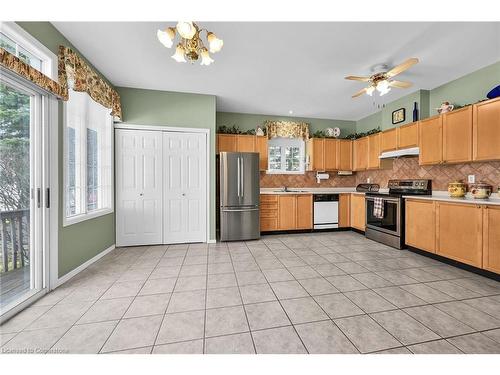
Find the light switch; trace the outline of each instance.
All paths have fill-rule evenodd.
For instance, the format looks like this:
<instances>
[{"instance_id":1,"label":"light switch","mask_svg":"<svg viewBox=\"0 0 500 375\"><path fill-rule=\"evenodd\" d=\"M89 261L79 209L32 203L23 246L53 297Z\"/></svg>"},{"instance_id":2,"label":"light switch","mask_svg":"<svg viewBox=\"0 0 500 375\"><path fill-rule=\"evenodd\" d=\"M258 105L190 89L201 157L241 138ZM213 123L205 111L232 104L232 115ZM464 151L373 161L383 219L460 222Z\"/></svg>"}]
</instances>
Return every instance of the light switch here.
<instances>
[{"instance_id":1,"label":"light switch","mask_svg":"<svg viewBox=\"0 0 500 375\"><path fill-rule=\"evenodd\" d=\"M475 175L468 175L468 183L473 184L471 183L475 183Z\"/></svg>"}]
</instances>

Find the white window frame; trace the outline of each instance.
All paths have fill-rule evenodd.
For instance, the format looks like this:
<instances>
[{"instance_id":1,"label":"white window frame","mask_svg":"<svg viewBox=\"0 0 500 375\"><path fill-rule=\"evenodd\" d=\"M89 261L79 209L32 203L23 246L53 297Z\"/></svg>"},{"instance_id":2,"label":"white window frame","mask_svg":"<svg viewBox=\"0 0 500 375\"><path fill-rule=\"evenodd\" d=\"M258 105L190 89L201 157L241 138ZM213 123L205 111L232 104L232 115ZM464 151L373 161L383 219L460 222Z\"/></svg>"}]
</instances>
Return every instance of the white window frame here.
<instances>
[{"instance_id":1,"label":"white window frame","mask_svg":"<svg viewBox=\"0 0 500 375\"><path fill-rule=\"evenodd\" d=\"M109 128L111 144L110 147L111 158L110 203L110 207L93 210L87 213L87 200L85 199L82 203L85 212L83 213L68 217L66 214L67 191L66 186L68 177L67 172L68 156L68 149L67 138L68 134L67 119L67 108L68 102L64 102L63 107L63 211L63 227L65 227L102 216L114 213L114 135L113 116L109 114ZM81 156L82 160L87 160L86 133L85 136L81 137L81 140L85 140L85 147L80 146L82 151ZM84 168L83 174L84 176L82 185L85 192L83 195L87 196L86 190L87 188L87 168Z\"/></svg>"},{"instance_id":2,"label":"white window frame","mask_svg":"<svg viewBox=\"0 0 500 375\"><path fill-rule=\"evenodd\" d=\"M42 70L41 72L53 80L58 81L58 65L57 56L40 42L14 22L0 22L0 31L30 53L42 60Z\"/></svg>"},{"instance_id":3,"label":"white window frame","mask_svg":"<svg viewBox=\"0 0 500 375\"><path fill-rule=\"evenodd\" d=\"M278 137L272 139L268 141L268 168L266 172L268 174L292 174L296 175L305 173L305 144L304 140L297 138L288 138ZM298 171L288 171L284 169L270 169L270 162L269 151L272 146L278 146L282 148L281 155L282 155L281 164L282 168L284 168L286 164L285 151L285 147L299 147L300 153L299 158L299 162L300 162Z\"/></svg>"}]
</instances>

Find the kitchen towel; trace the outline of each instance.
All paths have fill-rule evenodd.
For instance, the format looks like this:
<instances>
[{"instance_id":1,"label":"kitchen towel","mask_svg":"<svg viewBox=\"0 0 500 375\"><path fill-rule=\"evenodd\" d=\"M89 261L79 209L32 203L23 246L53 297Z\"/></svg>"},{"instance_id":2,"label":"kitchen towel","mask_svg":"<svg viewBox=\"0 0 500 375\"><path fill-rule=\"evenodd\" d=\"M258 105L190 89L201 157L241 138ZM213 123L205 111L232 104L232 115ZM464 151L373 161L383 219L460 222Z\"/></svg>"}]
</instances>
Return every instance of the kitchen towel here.
<instances>
[{"instance_id":1,"label":"kitchen towel","mask_svg":"<svg viewBox=\"0 0 500 375\"><path fill-rule=\"evenodd\" d=\"M384 203L383 198L374 198L373 215L376 218L382 219L384 216Z\"/></svg>"}]
</instances>

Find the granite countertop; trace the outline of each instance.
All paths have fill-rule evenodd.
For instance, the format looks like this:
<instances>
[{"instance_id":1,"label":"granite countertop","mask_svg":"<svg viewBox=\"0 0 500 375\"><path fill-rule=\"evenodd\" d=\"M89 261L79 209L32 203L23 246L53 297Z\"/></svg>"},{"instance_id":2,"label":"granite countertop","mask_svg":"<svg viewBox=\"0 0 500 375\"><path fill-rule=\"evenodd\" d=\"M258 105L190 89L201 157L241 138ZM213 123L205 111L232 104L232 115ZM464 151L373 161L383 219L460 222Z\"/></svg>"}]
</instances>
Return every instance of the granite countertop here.
<instances>
[{"instance_id":1,"label":"granite countertop","mask_svg":"<svg viewBox=\"0 0 500 375\"><path fill-rule=\"evenodd\" d=\"M360 194L364 195L364 192L356 192L355 187L343 188L312 188L306 187L304 188L290 188L289 187L290 191L283 191L279 188L260 188L260 194L282 195L293 194L295 195L300 194L336 194L345 193Z\"/></svg>"},{"instance_id":2,"label":"granite countertop","mask_svg":"<svg viewBox=\"0 0 500 375\"><path fill-rule=\"evenodd\" d=\"M405 198L441 201L457 203L475 204L484 205L500 205L500 196L496 193L492 194L489 199L474 199L469 193L465 197L459 198L454 198L449 196L448 192L444 191L434 191L432 195L428 196L416 196L412 195L402 196Z\"/></svg>"}]
</instances>

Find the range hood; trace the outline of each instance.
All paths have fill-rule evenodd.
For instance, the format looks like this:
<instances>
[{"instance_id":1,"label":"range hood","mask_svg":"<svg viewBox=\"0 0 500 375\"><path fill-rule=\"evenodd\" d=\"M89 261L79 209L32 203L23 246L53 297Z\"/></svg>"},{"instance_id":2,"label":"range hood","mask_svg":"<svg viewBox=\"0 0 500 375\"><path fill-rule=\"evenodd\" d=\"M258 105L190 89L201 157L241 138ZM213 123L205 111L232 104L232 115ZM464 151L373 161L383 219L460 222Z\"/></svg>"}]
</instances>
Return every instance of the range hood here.
<instances>
[{"instance_id":1,"label":"range hood","mask_svg":"<svg viewBox=\"0 0 500 375\"><path fill-rule=\"evenodd\" d=\"M413 148L409 148L398 150L384 152L378 157L381 159L387 159L403 157L409 157L418 156L419 154L419 147L415 147Z\"/></svg>"}]
</instances>

